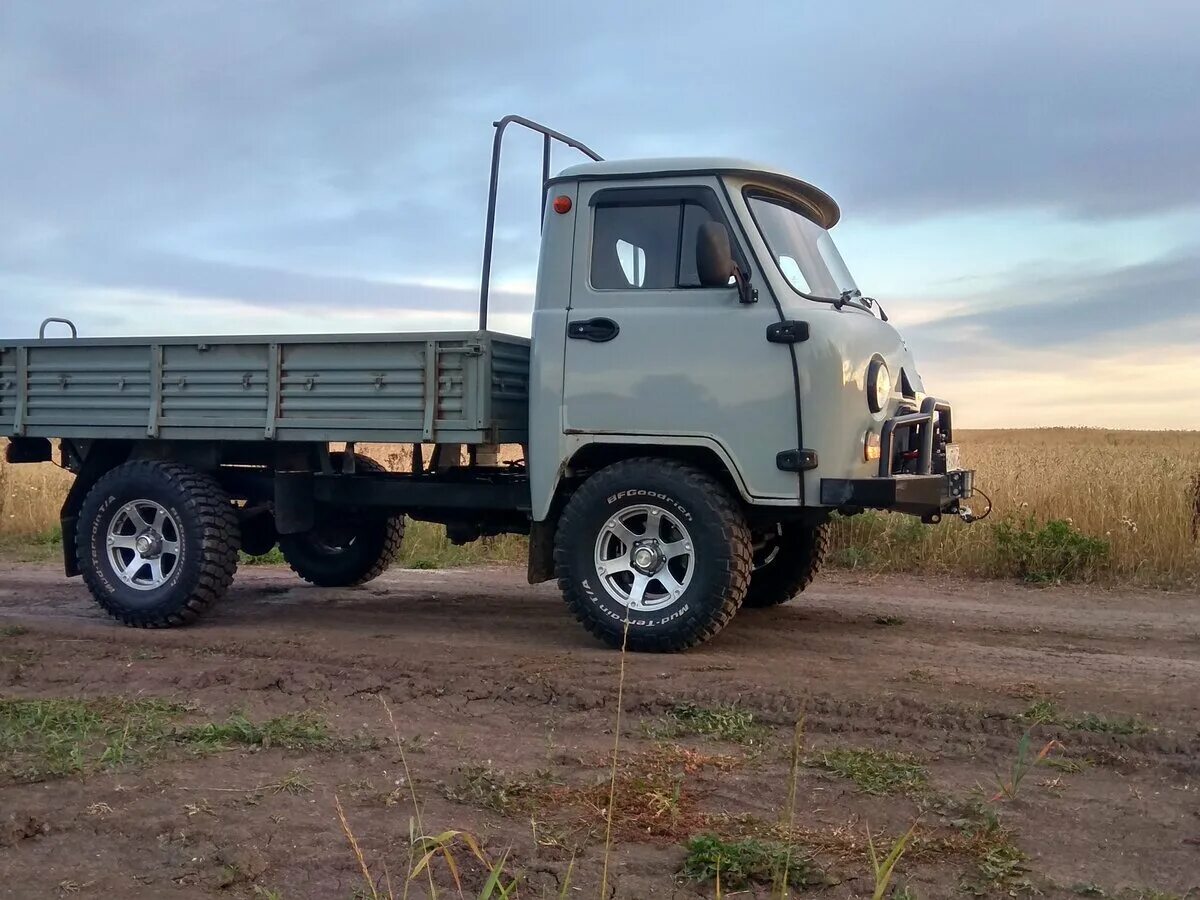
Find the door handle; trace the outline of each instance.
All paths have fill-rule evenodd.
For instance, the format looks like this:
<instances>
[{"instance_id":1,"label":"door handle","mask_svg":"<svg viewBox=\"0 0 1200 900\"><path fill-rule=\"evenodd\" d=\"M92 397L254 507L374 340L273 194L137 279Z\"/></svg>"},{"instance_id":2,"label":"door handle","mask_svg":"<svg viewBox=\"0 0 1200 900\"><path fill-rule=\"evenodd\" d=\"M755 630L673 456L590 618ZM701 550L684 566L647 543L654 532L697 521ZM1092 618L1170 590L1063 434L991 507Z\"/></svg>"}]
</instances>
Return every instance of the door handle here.
<instances>
[{"instance_id":1,"label":"door handle","mask_svg":"<svg viewBox=\"0 0 1200 900\"><path fill-rule=\"evenodd\" d=\"M606 342L611 340L619 334L619 326L614 320L604 317L588 319L568 323L568 337L596 342Z\"/></svg>"}]
</instances>

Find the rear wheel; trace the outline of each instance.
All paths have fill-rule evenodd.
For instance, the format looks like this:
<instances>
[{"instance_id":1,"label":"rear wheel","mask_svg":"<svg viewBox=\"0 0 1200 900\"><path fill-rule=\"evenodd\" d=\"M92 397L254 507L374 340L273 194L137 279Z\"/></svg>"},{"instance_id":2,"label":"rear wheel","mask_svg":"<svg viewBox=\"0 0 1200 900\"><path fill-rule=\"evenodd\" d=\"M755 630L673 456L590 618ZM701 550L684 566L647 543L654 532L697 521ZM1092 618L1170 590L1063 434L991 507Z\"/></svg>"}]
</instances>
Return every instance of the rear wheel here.
<instances>
[{"instance_id":1,"label":"rear wheel","mask_svg":"<svg viewBox=\"0 0 1200 900\"><path fill-rule=\"evenodd\" d=\"M80 510L76 549L84 580L96 601L114 618L134 627L170 627L194 621L225 594L236 570L239 539L237 519L229 497L213 477L178 463L158 461L131 461L117 467L100 478L88 493Z\"/></svg>"},{"instance_id":2,"label":"rear wheel","mask_svg":"<svg viewBox=\"0 0 1200 900\"><path fill-rule=\"evenodd\" d=\"M336 587L360 585L376 578L389 568L399 554L404 534L404 515L387 516L373 511L333 510L318 510L318 522L312 530L298 534L280 535L279 542L281 552L291 568L303 579L317 586ZM384 472L386 468L368 457L355 454L355 469L364 472ZM335 452L330 455L335 469L341 469L343 453Z\"/></svg>"},{"instance_id":3,"label":"rear wheel","mask_svg":"<svg viewBox=\"0 0 1200 900\"><path fill-rule=\"evenodd\" d=\"M740 509L722 485L700 470L671 460L636 459L615 463L592 476L574 493L560 519L555 550L556 574L566 602L586 629L611 645L641 651L676 651L696 645L714 636L730 621L741 604L750 575L751 547L749 532Z\"/></svg>"},{"instance_id":4,"label":"rear wheel","mask_svg":"<svg viewBox=\"0 0 1200 900\"><path fill-rule=\"evenodd\" d=\"M829 526L825 523L815 526L785 525L778 531L755 544L754 567L744 603L746 607L759 608L772 607L788 601L804 590L813 580L820 569L827 551Z\"/></svg>"}]
</instances>

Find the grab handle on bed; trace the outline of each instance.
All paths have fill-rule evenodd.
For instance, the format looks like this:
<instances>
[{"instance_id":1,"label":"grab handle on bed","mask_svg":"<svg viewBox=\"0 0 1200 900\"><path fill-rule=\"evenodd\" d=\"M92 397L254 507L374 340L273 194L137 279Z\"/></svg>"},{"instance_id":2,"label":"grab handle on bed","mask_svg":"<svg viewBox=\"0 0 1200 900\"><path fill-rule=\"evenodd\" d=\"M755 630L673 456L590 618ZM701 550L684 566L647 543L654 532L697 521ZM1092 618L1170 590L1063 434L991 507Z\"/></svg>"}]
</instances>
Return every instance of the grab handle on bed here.
<instances>
[{"instance_id":1,"label":"grab handle on bed","mask_svg":"<svg viewBox=\"0 0 1200 900\"><path fill-rule=\"evenodd\" d=\"M71 334L71 338L78 338L78 333L75 324L70 320L66 318L56 317L48 317L41 322L39 329L38 339L44 339L47 326L52 323L65 324L70 330Z\"/></svg>"}]
</instances>

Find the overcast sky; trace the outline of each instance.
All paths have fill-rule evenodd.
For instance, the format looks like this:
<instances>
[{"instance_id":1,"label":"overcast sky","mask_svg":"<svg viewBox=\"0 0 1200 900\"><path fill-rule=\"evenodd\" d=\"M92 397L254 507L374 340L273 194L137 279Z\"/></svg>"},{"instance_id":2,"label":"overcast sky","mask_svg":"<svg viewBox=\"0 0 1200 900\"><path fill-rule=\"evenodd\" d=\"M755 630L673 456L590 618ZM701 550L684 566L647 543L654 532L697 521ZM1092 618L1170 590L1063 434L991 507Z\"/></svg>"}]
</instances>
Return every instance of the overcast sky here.
<instances>
[{"instance_id":1,"label":"overcast sky","mask_svg":"<svg viewBox=\"0 0 1200 900\"><path fill-rule=\"evenodd\" d=\"M492 119L515 111L575 134L606 156L725 154L763 160L825 188L844 209L835 237L864 291L879 298L914 351L928 388L955 401L957 419L969 427L1064 424L1197 429L1200 420L1200 3L1174 3L690 3L216 2L109 3L2 0L0 18L0 336L29 336L47 314L70 315L86 334L360 331L473 327ZM537 244L539 140L514 133L501 197L493 326L527 334ZM566 150L555 157L556 169L578 161Z\"/></svg>"}]
</instances>

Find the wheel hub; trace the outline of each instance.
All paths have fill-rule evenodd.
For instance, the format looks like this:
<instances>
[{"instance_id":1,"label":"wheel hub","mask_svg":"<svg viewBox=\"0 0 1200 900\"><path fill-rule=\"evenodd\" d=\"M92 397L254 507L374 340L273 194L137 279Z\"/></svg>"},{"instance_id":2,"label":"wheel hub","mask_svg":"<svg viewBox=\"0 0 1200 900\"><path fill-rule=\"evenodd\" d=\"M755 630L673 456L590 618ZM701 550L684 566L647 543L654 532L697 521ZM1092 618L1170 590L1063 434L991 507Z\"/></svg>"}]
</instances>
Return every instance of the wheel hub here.
<instances>
[{"instance_id":1,"label":"wheel hub","mask_svg":"<svg viewBox=\"0 0 1200 900\"><path fill-rule=\"evenodd\" d=\"M658 539L644 541L640 541L635 544L631 554L631 562L634 569L646 575L654 575L661 569L665 562L665 556L661 548L661 544Z\"/></svg>"},{"instance_id":2,"label":"wheel hub","mask_svg":"<svg viewBox=\"0 0 1200 900\"><path fill-rule=\"evenodd\" d=\"M162 536L154 531L149 531L140 535L135 539L134 548L140 556L147 559L161 557L162 549Z\"/></svg>"}]
</instances>

